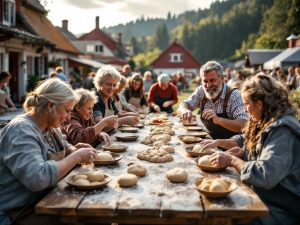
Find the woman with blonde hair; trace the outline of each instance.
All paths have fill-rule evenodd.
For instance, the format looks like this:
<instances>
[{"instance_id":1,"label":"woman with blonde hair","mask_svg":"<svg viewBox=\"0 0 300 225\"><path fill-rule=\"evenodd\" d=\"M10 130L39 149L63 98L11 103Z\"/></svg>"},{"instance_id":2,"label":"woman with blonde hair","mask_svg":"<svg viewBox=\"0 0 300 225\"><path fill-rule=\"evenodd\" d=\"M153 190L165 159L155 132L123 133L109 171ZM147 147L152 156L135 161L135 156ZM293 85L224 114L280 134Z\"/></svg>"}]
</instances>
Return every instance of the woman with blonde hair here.
<instances>
[{"instance_id":1,"label":"woman with blonde hair","mask_svg":"<svg viewBox=\"0 0 300 225\"><path fill-rule=\"evenodd\" d=\"M59 218L34 214L34 206L39 199L44 196L47 189L55 186L57 182L63 178L73 167L80 163L91 163L96 155L95 149L86 144L78 144L75 146L68 144L63 138L59 128L64 121L68 119L76 101L76 96L70 86L56 78L46 80L37 87L33 92L29 93L23 105L26 113L15 118L8 125L2 129L0 139L0 171L1 175L0 184L0 218L1 224L59 224Z\"/></svg>"},{"instance_id":2,"label":"woman with blonde hair","mask_svg":"<svg viewBox=\"0 0 300 225\"><path fill-rule=\"evenodd\" d=\"M270 212L269 217L255 220L252 224L258 224L273 225L282 224L295 225L300 224L300 168L299 164L300 158L300 153L299 149L300 141L300 125L295 116L295 112L288 98L288 93L286 89L282 84L271 77L263 74L258 74L245 81L242 87L242 98L250 117L243 131L244 135L236 136L230 139L219 140L215 140L203 147L217 147L217 146L229 149L225 152L212 155L211 162L216 166L229 166L233 167L240 173L240 177L242 181L252 186L255 191L269 208Z\"/></svg>"},{"instance_id":3,"label":"woman with blonde hair","mask_svg":"<svg viewBox=\"0 0 300 225\"><path fill-rule=\"evenodd\" d=\"M104 144L110 144L110 140L109 135L101 131L106 127L114 127L117 123L117 118L114 116L110 116L103 118L99 123L95 123L93 116L93 108L98 99L94 92L90 91L86 89L81 88L75 90L78 100L74 107L73 111L71 113L71 118L62 125L61 129L63 133L67 136L67 141L72 144L76 144L81 142L91 144L92 146L96 146L102 141L104 141Z\"/></svg>"},{"instance_id":4,"label":"woman with blonde hair","mask_svg":"<svg viewBox=\"0 0 300 225\"><path fill-rule=\"evenodd\" d=\"M118 116L118 124L120 125L124 124L133 125L137 124L139 120L138 114L129 112L124 113L119 111L115 105L112 97L116 89L121 75L113 66L107 65L100 68L97 72L95 77L94 82L96 89L96 94L98 98L98 102L94 105L93 112L96 122L98 122L104 118L113 115ZM111 131L114 127L110 127Z\"/></svg>"},{"instance_id":5,"label":"woman with blonde hair","mask_svg":"<svg viewBox=\"0 0 300 225\"><path fill-rule=\"evenodd\" d=\"M147 101L144 94L143 81L143 80L142 76L138 73L134 73L128 80L128 84L123 93L121 94L124 96L126 103L127 104L128 104L133 108L135 112L144 113L146 113L147 109Z\"/></svg>"}]
</instances>

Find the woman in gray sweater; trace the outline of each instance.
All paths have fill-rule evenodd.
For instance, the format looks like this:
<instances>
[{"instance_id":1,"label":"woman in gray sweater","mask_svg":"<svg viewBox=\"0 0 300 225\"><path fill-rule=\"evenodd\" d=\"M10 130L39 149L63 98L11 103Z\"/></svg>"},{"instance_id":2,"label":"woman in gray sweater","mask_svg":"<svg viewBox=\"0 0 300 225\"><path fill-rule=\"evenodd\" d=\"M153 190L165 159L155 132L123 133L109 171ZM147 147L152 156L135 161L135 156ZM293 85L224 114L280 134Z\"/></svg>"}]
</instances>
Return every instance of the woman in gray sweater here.
<instances>
[{"instance_id":1,"label":"woman in gray sweater","mask_svg":"<svg viewBox=\"0 0 300 225\"><path fill-rule=\"evenodd\" d=\"M39 215L34 214L34 206L37 200L42 197L47 189L53 187L61 179L76 165L80 163L91 163L96 155L95 151L90 145L84 144L80 144L73 146L67 143L63 138L59 129L63 121L68 120L76 100L76 96L70 86L58 79L48 79L37 87L34 91L27 96L24 104L25 114L17 117L10 122L7 126L2 129L0 136L0 172L1 176L0 183L0 224L5 225L14 223L21 224L59 224L58 218Z\"/></svg>"}]
</instances>

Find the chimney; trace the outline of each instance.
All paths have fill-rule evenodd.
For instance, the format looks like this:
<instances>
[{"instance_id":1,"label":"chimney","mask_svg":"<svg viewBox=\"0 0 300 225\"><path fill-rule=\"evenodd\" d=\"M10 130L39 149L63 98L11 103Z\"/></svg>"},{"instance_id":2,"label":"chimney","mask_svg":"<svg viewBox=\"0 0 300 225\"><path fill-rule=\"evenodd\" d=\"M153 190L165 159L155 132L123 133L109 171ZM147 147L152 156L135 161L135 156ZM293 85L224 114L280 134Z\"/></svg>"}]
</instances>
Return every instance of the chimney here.
<instances>
[{"instance_id":1,"label":"chimney","mask_svg":"<svg viewBox=\"0 0 300 225\"><path fill-rule=\"evenodd\" d=\"M62 20L62 29L64 30L68 30L68 20Z\"/></svg>"},{"instance_id":2,"label":"chimney","mask_svg":"<svg viewBox=\"0 0 300 225\"><path fill-rule=\"evenodd\" d=\"M296 46L296 42L298 38L293 34L290 35L290 36L285 39L288 40L288 48L292 48Z\"/></svg>"},{"instance_id":3,"label":"chimney","mask_svg":"<svg viewBox=\"0 0 300 225\"><path fill-rule=\"evenodd\" d=\"M118 41L121 45L122 43L122 33L118 33Z\"/></svg>"},{"instance_id":4,"label":"chimney","mask_svg":"<svg viewBox=\"0 0 300 225\"><path fill-rule=\"evenodd\" d=\"M99 16L96 16L95 22L96 26L96 28L99 28L100 27L99 20Z\"/></svg>"}]
</instances>

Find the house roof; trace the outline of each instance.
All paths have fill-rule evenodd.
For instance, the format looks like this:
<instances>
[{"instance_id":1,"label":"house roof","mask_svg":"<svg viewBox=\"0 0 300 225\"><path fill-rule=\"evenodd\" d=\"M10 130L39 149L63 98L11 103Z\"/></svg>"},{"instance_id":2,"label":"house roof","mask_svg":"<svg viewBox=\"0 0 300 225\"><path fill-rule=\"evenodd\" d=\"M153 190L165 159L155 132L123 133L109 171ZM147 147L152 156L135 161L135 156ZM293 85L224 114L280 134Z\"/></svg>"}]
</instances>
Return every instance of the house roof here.
<instances>
[{"instance_id":1,"label":"house roof","mask_svg":"<svg viewBox=\"0 0 300 225\"><path fill-rule=\"evenodd\" d=\"M193 68L199 69L201 65L201 63L185 48L175 40L172 44L161 53L157 59L152 62L152 64L151 64L153 68L178 68L195 69ZM178 62L174 63L169 61L169 54L171 54L172 53L179 53L183 54L183 58L182 62Z\"/></svg>"},{"instance_id":2,"label":"house roof","mask_svg":"<svg viewBox=\"0 0 300 225\"><path fill-rule=\"evenodd\" d=\"M52 25L52 24L41 11L30 8L25 6L21 6L21 10L20 10L25 20L27 27L34 33L40 36L44 39L55 44L55 49L66 52L74 54L80 54L79 50L71 44L69 40L61 33L59 29Z\"/></svg>"},{"instance_id":3,"label":"house roof","mask_svg":"<svg viewBox=\"0 0 300 225\"><path fill-rule=\"evenodd\" d=\"M77 37L71 32L70 31L63 28L57 26L56 28L57 28L65 35L67 39L73 41L77 40Z\"/></svg>"},{"instance_id":4,"label":"house roof","mask_svg":"<svg viewBox=\"0 0 300 225\"><path fill-rule=\"evenodd\" d=\"M283 51L279 54L273 58L264 63L264 68L267 69L273 69L277 67L282 67L282 64L285 63L296 64L300 64L300 45L299 47L289 48Z\"/></svg>"},{"instance_id":5,"label":"house roof","mask_svg":"<svg viewBox=\"0 0 300 225\"><path fill-rule=\"evenodd\" d=\"M264 63L277 55L283 51L279 49L249 49L247 52L246 60L245 65L249 67L256 65L261 65Z\"/></svg>"},{"instance_id":6,"label":"house roof","mask_svg":"<svg viewBox=\"0 0 300 225\"><path fill-rule=\"evenodd\" d=\"M92 31L81 36L81 37L77 39L83 41L94 41L99 40L115 54L115 56L116 56L122 59L126 59L127 55L126 50L125 50L123 45L115 40L110 36L103 31L98 27L92 30Z\"/></svg>"},{"instance_id":7,"label":"house roof","mask_svg":"<svg viewBox=\"0 0 300 225\"><path fill-rule=\"evenodd\" d=\"M68 59L77 63L93 67L93 68L98 69L104 65L106 64L104 64L94 60L82 58L79 58L71 57Z\"/></svg>"},{"instance_id":8,"label":"house roof","mask_svg":"<svg viewBox=\"0 0 300 225\"><path fill-rule=\"evenodd\" d=\"M44 7L40 4L39 0L26 0L22 2L24 3L23 4L27 6L28 7L32 8L39 11L43 13L47 13L47 12Z\"/></svg>"}]
</instances>

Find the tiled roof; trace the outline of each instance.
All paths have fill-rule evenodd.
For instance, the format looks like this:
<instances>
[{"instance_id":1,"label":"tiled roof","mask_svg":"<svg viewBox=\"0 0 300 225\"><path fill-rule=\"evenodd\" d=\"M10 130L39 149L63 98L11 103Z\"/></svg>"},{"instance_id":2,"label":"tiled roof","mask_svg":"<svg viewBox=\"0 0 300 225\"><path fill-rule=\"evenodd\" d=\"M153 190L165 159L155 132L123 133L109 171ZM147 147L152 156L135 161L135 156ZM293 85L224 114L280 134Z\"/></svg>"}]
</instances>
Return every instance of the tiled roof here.
<instances>
[{"instance_id":1,"label":"tiled roof","mask_svg":"<svg viewBox=\"0 0 300 225\"><path fill-rule=\"evenodd\" d=\"M25 0L23 4L24 4L37 10L44 13L48 13L47 12L44 7L40 4L39 0Z\"/></svg>"},{"instance_id":2,"label":"tiled roof","mask_svg":"<svg viewBox=\"0 0 300 225\"><path fill-rule=\"evenodd\" d=\"M59 29L52 25L52 23L47 19L45 15L40 12L31 9L23 6L21 6L21 13L25 19L27 23L27 24L34 32L35 33L45 39L55 44L55 49L62 51L71 53L76 54L80 54L79 50L73 46L67 38L61 33Z\"/></svg>"},{"instance_id":3,"label":"tiled roof","mask_svg":"<svg viewBox=\"0 0 300 225\"><path fill-rule=\"evenodd\" d=\"M161 53L157 59L153 61L151 65L155 68L181 68L192 69L196 68L199 69L201 65L201 63L185 48L175 40L170 46ZM183 61L174 63L169 61L169 54L171 54L172 53L181 53L183 56Z\"/></svg>"},{"instance_id":4,"label":"tiled roof","mask_svg":"<svg viewBox=\"0 0 300 225\"><path fill-rule=\"evenodd\" d=\"M77 40L77 37L71 32L70 31L57 26L56 28L57 28L65 35L67 39L73 41Z\"/></svg>"},{"instance_id":5,"label":"tiled roof","mask_svg":"<svg viewBox=\"0 0 300 225\"><path fill-rule=\"evenodd\" d=\"M289 48L283 51L279 54L277 55L273 58L264 63L264 68L267 69L273 69L277 67L282 67L283 63L288 63L295 64L300 63L300 45L299 47Z\"/></svg>"}]
</instances>

